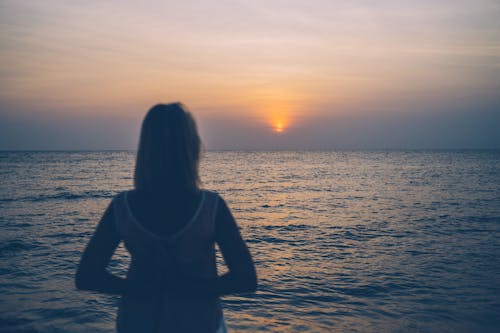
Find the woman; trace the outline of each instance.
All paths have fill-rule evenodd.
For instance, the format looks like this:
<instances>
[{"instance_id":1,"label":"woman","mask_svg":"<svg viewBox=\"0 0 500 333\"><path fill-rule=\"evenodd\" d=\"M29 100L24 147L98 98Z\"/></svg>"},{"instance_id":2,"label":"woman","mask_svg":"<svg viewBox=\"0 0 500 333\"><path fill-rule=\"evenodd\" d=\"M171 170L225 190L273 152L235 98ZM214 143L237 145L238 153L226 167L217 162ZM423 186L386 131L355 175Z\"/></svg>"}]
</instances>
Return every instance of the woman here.
<instances>
[{"instance_id":1,"label":"woman","mask_svg":"<svg viewBox=\"0 0 500 333\"><path fill-rule=\"evenodd\" d=\"M257 277L252 259L229 209L223 199L217 193L199 189L198 168L201 144L193 117L179 104L157 105L150 109L143 122L135 170L135 189L117 194L105 212L83 254L75 278L77 289L122 295L117 318L117 330L122 333L133 332L226 332L219 297L226 294L254 292L257 286ZM131 253L131 263L125 280L108 272L106 268L120 240L124 242L126 249ZM218 277L216 266L215 243L219 246L228 268L228 273Z\"/></svg>"}]
</instances>

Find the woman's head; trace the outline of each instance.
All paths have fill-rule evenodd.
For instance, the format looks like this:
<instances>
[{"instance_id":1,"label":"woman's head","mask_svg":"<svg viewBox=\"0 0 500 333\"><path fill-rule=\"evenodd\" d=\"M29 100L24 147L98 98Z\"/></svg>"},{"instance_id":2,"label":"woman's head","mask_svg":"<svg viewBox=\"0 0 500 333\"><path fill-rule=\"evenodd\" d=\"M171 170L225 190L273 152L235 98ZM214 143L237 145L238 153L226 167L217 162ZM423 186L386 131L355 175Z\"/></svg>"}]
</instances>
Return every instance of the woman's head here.
<instances>
[{"instance_id":1,"label":"woman's head","mask_svg":"<svg viewBox=\"0 0 500 333\"><path fill-rule=\"evenodd\" d=\"M196 124L190 113L186 111L180 103L159 104L152 107L144 118L142 126L135 170L135 188L142 192L161 192L186 191L190 192L198 190L199 183L198 168L201 142L197 130Z\"/></svg>"}]
</instances>

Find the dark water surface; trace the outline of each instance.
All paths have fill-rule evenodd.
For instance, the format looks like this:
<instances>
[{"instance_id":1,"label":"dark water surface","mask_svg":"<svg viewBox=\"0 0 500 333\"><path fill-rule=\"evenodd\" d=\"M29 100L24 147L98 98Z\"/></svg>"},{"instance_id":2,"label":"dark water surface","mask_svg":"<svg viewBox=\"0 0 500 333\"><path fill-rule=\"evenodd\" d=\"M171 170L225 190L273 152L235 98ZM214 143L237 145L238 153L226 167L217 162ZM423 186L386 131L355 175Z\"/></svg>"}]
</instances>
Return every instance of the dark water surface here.
<instances>
[{"instance_id":1,"label":"dark water surface","mask_svg":"<svg viewBox=\"0 0 500 333\"><path fill-rule=\"evenodd\" d=\"M202 164L202 178L206 188L218 191L232 208L255 259L261 287L256 295L223 298L226 320L232 332L500 332L500 151L385 152L341 152L207 152ZM0 152L0 332L113 332L116 307L116 297L75 291L73 277L81 253L104 209L117 192L131 188L134 152ZM126 270L129 258L121 247L113 261L113 270L121 274Z\"/></svg>"}]
</instances>

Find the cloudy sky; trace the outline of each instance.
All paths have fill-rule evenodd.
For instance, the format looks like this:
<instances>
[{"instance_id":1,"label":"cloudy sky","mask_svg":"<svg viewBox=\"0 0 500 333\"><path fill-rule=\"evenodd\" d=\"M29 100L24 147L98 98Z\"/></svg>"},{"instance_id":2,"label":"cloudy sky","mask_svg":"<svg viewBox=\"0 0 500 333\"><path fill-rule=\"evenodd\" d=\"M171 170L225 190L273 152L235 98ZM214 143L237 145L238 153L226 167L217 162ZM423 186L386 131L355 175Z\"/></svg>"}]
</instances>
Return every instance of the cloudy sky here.
<instances>
[{"instance_id":1,"label":"cloudy sky","mask_svg":"<svg viewBox=\"0 0 500 333\"><path fill-rule=\"evenodd\" d=\"M199 125L207 149L449 148L500 148L500 1L472 0L401 0L357 1L316 0L120 1L0 1L0 149L135 149L142 116L154 103L181 101L192 111Z\"/></svg>"}]
</instances>

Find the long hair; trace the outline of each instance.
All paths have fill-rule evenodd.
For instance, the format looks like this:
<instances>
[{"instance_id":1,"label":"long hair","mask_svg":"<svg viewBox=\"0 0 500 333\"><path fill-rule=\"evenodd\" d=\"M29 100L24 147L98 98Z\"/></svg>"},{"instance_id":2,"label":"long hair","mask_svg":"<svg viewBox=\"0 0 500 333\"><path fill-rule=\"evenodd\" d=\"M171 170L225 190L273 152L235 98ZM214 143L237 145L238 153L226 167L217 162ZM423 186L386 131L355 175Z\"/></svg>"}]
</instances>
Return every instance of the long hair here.
<instances>
[{"instance_id":1,"label":"long hair","mask_svg":"<svg viewBox=\"0 0 500 333\"><path fill-rule=\"evenodd\" d=\"M180 193L192 193L198 191L200 184L198 170L201 144L195 121L189 112L188 113L180 103L159 104L152 107L145 116L142 124L134 177L135 189L144 193L164 193L169 194Z\"/></svg>"}]
</instances>

